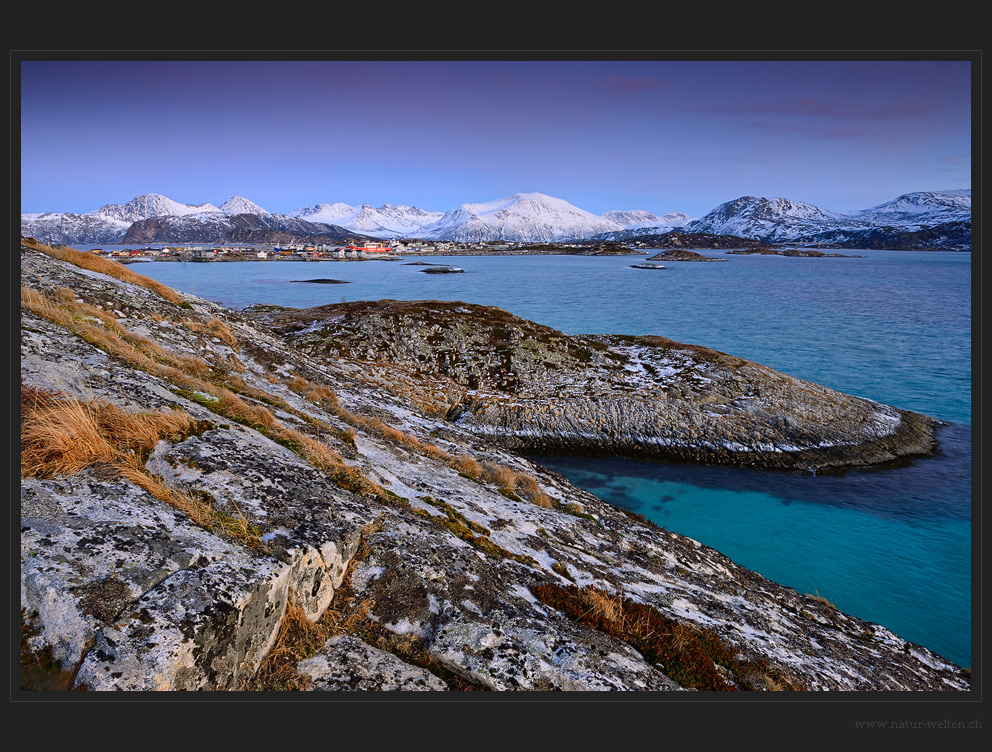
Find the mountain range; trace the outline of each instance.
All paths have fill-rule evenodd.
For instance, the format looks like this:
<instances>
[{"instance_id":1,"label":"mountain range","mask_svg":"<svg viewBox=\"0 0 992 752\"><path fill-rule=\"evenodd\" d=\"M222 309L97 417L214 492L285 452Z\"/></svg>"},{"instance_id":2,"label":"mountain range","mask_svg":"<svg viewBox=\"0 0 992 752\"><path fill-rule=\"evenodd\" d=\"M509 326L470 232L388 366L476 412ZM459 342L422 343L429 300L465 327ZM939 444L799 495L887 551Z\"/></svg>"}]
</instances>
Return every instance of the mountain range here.
<instances>
[{"instance_id":1,"label":"mountain range","mask_svg":"<svg viewBox=\"0 0 992 752\"><path fill-rule=\"evenodd\" d=\"M338 243L364 239L416 238L425 240L467 242L506 241L533 242L623 241L675 231L727 235L770 243L822 243L859 248L933 248L951 250L971 250L971 189L907 193L878 206L854 212L835 212L789 199L746 196L721 204L699 219L679 212L658 216L645 210L611 211L597 216L560 199L538 193L522 193L485 203L466 203L445 212L388 204L376 208L366 204L356 207L341 203L320 203L283 214L269 212L240 195L220 204L184 204L158 194L141 195L124 204L109 204L87 214L45 212L21 214L21 234L48 243L75 244L185 243L281 243L285 242Z\"/></svg>"}]
</instances>

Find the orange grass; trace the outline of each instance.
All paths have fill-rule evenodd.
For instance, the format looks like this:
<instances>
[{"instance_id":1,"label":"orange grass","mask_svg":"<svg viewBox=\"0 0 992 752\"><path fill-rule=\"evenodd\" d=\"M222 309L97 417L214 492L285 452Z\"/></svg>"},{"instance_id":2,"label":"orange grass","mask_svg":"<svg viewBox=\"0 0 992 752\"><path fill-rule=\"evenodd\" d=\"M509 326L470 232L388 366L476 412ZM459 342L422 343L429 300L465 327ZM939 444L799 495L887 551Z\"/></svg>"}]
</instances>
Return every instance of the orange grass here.
<instances>
[{"instance_id":1,"label":"orange grass","mask_svg":"<svg viewBox=\"0 0 992 752\"><path fill-rule=\"evenodd\" d=\"M155 292L167 301L178 304L185 304L183 298L173 290L160 282L136 273L124 265L89 252L84 252L62 246L55 248L22 236L21 244L42 252L56 259L67 262L84 269L104 274L119 280L137 285Z\"/></svg>"},{"instance_id":2,"label":"orange grass","mask_svg":"<svg viewBox=\"0 0 992 752\"><path fill-rule=\"evenodd\" d=\"M118 463L125 459L147 453L162 438L180 436L194 428L196 423L190 416L178 411L163 411L151 413L126 413L109 403L97 400L85 401L40 390L30 386L21 386L21 476L49 477L76 473L99 462Z\"/></svg>"},{"instance_id":3,"label":"orange grass","mask_svg":"<svg viewBox=\"0 0 992 752\"><path fill-rule=\"evenodd\" d=\"M84 400L23 384L21 388L21 477L54 477L74 474L99 463L107 464L124 477L162 501L185 513L194 523L206 529L222 532L253 548L265 548L258 533L243 514L227 515L216 510L204 496L185 492L169 487L160 479L150 475L143 465L144 459L158 441L163 439L180 440L203 426L197 421L179 410L133 413L128 413L103 400Z\"/></svg>"}]
</instances>

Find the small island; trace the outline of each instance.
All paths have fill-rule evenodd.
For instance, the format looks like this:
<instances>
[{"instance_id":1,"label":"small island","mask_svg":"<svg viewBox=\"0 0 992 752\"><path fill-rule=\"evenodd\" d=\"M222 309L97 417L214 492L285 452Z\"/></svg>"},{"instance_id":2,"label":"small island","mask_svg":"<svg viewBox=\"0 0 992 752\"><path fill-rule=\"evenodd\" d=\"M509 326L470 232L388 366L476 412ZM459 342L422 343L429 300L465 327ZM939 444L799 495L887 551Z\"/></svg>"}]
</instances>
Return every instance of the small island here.
<instances>
[{"instance_id":1,"label":"small island","mask_svg":"<svg viewBox=\"0 0 992 752\"><path fill-rule=\"evenodd\" d=\"M668 249L648 258L647 261L677 261L700 262L714 262L727 261L724 259L711 258L695 252L682 249Z\"/></svg>"}]
</instances>

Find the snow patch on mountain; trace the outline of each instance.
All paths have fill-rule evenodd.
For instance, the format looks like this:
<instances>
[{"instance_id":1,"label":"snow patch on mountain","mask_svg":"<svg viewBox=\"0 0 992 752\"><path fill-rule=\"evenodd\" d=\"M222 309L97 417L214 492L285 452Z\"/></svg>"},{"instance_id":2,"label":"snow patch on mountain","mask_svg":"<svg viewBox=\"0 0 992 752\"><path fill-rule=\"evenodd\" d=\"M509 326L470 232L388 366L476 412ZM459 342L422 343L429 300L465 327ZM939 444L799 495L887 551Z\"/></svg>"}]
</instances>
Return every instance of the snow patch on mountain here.
<instances>
[{"instance_id":1,"label":"snow patch on mountain","mask_svg":"<svg viewBox=\"0 0 992 752\"><path fill-rule=\"evenodd\" d=\"M253 202L241 196L233 196L221 205L220 210L227 214L248 214L263 215L269 213Z\"/></svg>"},{"instance_id":2,"label":"snow patch on mountain","mask_svg":"<svg viewBox=\"0 0 992 752\"><path fill-rule=\"evenodd\" d=\"M566 201L539 193L518 193L509 197L482 203L467 203L446 213L436 222L421 228L417 233L425 238L466 242L501 240L531 242L558 242L585 239L608 231L620 229L618 224L578 208Z\"/></svg>"},{"instance_id":3,"label":"snow patch on mountain","mask_svg":"<svg viewBox=\"0 0 992 752\"><path fill-rule=\"evenodd\" d=\"M685 232L720 234L772 241L788 240L797 234L805 234L839 222L843 219L843 215L825 210L805 202L796 202L783 198L771 198L744 196L720 205L699 219L687 223L684 228Z\"/></svg>"},{"instance_id":4,"label":"snow patch on mountain","mask_svg":"<svg viewBox=\"0 0 992 752\"><path fill-rule=\"evenodd\" d=\"M295 210L289 215L310 221L336 225L356 232L375 237L388 238L408 236L424 226L440 219L444 213L439 211L432 212L409 206L385 204L377 208L364 203L358 208L340 202L331 204L323 203Z\"/></svg>"},{"instance_id":5,"label":"snow patch on mountain","mask_svg":"<svg viewBox=\"0 0 992 752\"><path fill-rule=\"evenodd\" d=\"M915 192L902 195L893 200L865 210L847 215L851 219L874 226L890 226L905 230L915 230L947 223L970 220L972 211L971 189L962 189L937 192Z\"/></svg>"},{"instance_id":6,"label":"snow patch on mountain","mask_svg":"<svg viewBox=\"0 0 992 752\"><path fill-rule=\"evenodd\" d=\"M125 204L108 204L85 216L90 216L112 222L130 224L136 221L163 216L181 216L219 212L222 211L217 206L207 203L196 205L180 203L159 194L146 194L134 198Z\"/></svg>"},{"instance_id":7,"label":"snow patch on mountain","mask_svg":"<svg viewBox=\"0 0 992 752\"><path fill-rule=\"evenodd\" d=\"M790 242L831 232L851 232L883 227L901 231L914 231L951 222L971 222L971 189L941 192L921 192L905 194L887 203L862 211L847 213L830 212L809 204L781 198L763 198L747 196L722 204L701 218L688 223L684 231L731 235L770 242Z\"/></svg>"},{"instance_id":8,"label":"snow patch on mountain","mask_svg":"<svg viewBox=\"0 0 992 752\"><path fill-rule=\"evenodd\" d=\"M615 223L625 230L641 228L653 231L657 229L668 230L683 226L688 222L692 220L692 216L679 212L670 213L659 217L651 212L643 210L623 211L609 211L599 216L604 219Z\"/></svg>"}]
</instances>

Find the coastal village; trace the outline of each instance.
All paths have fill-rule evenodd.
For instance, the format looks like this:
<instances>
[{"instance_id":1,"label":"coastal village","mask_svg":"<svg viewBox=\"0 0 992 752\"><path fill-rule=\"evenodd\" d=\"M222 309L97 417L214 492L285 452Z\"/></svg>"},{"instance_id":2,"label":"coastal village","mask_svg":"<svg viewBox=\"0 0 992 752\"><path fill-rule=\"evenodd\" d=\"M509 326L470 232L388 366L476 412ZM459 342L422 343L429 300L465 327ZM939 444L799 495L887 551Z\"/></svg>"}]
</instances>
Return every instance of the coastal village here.
<instances>
[{"instance_id":1,"label":"coastal village","mask_svg":"<svg viewBox=\"0 0 992 752\"><path fill-rule=\"evenodd\" d=\"M350 245L336 245L295 243L284 245L164 245L160 247L120 248L92 248L91 253L122 263L149 261L291 261L394 260L410 255L430 256L443 255L490 255L495 254L518 255L549 254L642 255L647 252L637 244L602 243L592 246L587 243L532 243L505 241L493 242L472 242L405 240L359 241Z\"/></svg>"},{"instance_id":2,"label":"coastal village","mask_svg":"<svg viewBox=\"0 0 992 752\"><path fill-rule=\"evenodd\" d=\"M424 241L420 240L392 241L370 241L347 245L307 244L299 243L271 246L174 246L110 249L92 249L99 255L119 261L152 260L213 261L236 260L356 260L397 257L402 254L429 254L444 255L468 252L485 253L521 251L534 244L505 242L493 243L462 243L446 241ZM581 248L580 244L569 244L570 247Z\"/></svg>"}]
</instances>

